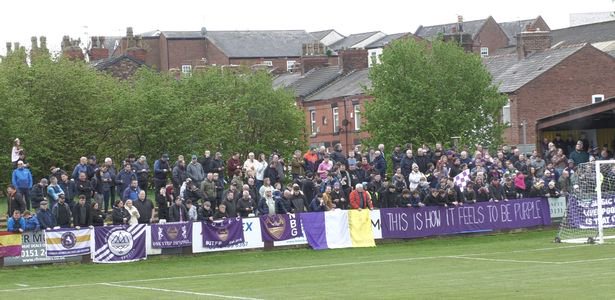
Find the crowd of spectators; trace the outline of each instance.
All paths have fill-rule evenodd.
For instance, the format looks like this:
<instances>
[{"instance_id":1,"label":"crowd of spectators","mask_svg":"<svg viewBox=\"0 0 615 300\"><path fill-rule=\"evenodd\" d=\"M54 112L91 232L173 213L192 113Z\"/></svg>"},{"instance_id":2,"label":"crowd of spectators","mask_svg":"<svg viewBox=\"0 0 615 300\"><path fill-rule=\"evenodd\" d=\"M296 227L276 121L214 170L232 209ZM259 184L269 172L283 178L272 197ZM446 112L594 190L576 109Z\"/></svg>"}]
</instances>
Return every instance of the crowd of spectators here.
<instances>
[{"instance_id":1,"label":"crowd of spectators","mask_svg":"<svg viewBox=\"0 0 615 300\"><path fill-rule=\"evenodd\" d=\"M334 209L362 209L433 206L454 206L483 201L504 201L527 197L559 197L570 193L578 180L575 175L575 166L596 159L609 159L614 156L607 147L590 149L588 140L583 136L575 142L564 141L558 135L554 141L545 140L541 152L522 153L516 147L502 146L491 153L479 145L472 149L444 149L441 143L436 143L434 148L424 145L416 149L411 144L395 146L391 153L386 153L384 145L362 151L358 146L345 152L339 143L329 150L325 147L313 148L304 153L298 150L286 159L274 150L270 155L250 153L243 160L239 153L233 153L226 161L220 152L205 151L202 156L192 155L187 163L182 154L172 163L168 154L163 154L150 166L145 156L128 155L122 162L118 172L112 158L107 158L99 165L95 156L81 157L72 171L53 166L49 175L34 184L21 142L16 139L12 153L13 167L12 183L8 188L8 231L18 231L68 227L100 226L106 223L121 224L151 223L160 220L169 222L184 221L209 221L229 217L326 211ZM465 187L455 183L455 177L461 174L467 177ZM148 199L148 191L152 192L153 202ZM615 167L610 172L615 176Z\"/></svg>"}]
</instances>

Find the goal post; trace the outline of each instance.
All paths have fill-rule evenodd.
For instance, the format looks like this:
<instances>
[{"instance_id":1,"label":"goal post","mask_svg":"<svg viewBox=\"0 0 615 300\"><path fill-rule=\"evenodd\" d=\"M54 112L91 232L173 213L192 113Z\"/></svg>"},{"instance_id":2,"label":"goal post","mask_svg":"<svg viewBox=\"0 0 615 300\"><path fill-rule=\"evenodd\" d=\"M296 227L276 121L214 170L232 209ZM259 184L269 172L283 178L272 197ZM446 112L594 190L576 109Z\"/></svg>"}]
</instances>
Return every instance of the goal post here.
<instances>
[{"instance_id":1,"label":"goal post","mask_svg":"<svg viewBox=\"0 0 615 300\"><path fill-rule=\"evenodd\" d=\"M596 243L601 244L610 239L615 239L615 160L599 160L578 165L575 171L571 176L572 190L567 196L565 214L562 220L556 241L568 243Z\"/></svg>"}]
</instances>

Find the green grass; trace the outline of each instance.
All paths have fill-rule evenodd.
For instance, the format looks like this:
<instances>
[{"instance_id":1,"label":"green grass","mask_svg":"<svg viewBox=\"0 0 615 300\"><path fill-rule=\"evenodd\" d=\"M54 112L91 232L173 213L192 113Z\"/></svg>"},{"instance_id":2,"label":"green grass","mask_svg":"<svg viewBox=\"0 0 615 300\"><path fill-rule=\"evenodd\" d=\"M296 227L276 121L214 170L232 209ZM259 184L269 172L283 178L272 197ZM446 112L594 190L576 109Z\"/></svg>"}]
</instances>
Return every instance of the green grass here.
<instances>
[{"instance_id":1,"label":"green grass","mask_svg":"<svg viewBox=\"0 0 615 300\"><path fill-rule=\"evenodd\" d=\"M306 249L234 252L181 256L151 257L141 262L110 265L93 264L6 268L0 270L0 293L4 299L16 299L26 295L30 298L63 299L69 297L97 299L225 299L214 295L266 299L326 299L330 298L363 299L576 299L584 298L613 299L615 271L613 265L615 245L581 245L555 244L551 242L557 231L552 230L537 230L522 233L475 236L462 236L414 240L379 245L375 248L365 248L317 251ZM52 287L22 291L24 285L28 288Z\"/></svg>"}]
</instances>

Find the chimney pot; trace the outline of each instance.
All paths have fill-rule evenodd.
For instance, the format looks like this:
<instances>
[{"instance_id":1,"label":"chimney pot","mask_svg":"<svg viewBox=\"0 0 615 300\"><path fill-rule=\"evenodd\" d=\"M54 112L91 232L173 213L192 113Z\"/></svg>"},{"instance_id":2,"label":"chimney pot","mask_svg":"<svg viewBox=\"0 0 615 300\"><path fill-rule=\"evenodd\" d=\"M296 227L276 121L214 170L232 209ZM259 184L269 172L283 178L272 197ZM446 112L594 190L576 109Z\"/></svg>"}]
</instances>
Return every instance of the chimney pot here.
<instances>
[{"instance_id":1,"label":"chimney pot","mask_svg":"<svg viewBox=\"0 0 615 300\"><path fill-rule=\"evenodd\" d=\"M7 55L8 54L12 52L12 43L10 42L6 42Z\"/></svg>"},{"instance_id":2,"label":"chimney pot","mask_svg":"<svg viewBox=\"0 0 615 300\"><path fill-rule=\"evenodd\" d=\"M46 41L46 37L44 36L42 36L39 38L40 42L40 48L43 49L47 49Z\"/></svg>"}]
</instances>

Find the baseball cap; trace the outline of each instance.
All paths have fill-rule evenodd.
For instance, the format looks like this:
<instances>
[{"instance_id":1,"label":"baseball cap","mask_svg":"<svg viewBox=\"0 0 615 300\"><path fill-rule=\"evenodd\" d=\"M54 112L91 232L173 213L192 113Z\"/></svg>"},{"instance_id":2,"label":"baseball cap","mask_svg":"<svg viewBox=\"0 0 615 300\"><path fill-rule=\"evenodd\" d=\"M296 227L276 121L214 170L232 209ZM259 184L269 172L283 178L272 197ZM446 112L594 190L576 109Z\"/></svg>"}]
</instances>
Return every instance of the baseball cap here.
<instances>
[{"instance_id":1,"label":"baseball cap","mask_svg":"<svg viewBox=\"0 0 615 300\"><path fill-rule=\"evenodd\" d=\"M165 154L162 155L162 159L167 160L169 159L169 155L165 153Z\"/></svg>"},{"instance_id":2,"label":"baseball cap","mask_svg":"<svg viewBox=\"0 0 615 300\"><path fill-rule=\"evenodd\" d=\"M48 204L47 201L42 201L41 200L40 205L47 205Z\"/></svg>"}]
</instances>

